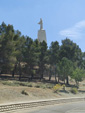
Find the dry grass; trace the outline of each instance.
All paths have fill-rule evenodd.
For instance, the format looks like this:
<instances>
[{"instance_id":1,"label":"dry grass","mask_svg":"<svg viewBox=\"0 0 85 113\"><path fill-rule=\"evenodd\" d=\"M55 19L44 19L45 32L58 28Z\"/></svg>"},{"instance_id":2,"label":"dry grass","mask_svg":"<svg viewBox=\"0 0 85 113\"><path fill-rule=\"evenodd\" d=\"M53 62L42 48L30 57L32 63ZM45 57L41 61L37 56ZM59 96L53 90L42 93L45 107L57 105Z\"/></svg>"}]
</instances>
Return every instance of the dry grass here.
<instances>
[{"instance_id":1,"label":"dry grass","mask_svg":"<svg viewBox=\"0 0 85 113\"><path fill-rule=\"evenodd\" d=\"M65 92L63 89L58 92L59 93L54 93L53 88L54 84L49 83L35 82L21 82L12 80L12 81L10 80L8 81L0 81L0 104L3 103L15 102L28 101L43 99L49 99L53 98L51 99L56 98L67 97L71 96L69 97L76 96L85 96L85 82L84 80L81 84L80 82L80 87L79 91L81 91L75 95L71 93L71 87L66 87L65 90L66 88ZM27 95L25 95L20 92L25 91L27 93L29 94Z\"/></svg>"}]
</instances>

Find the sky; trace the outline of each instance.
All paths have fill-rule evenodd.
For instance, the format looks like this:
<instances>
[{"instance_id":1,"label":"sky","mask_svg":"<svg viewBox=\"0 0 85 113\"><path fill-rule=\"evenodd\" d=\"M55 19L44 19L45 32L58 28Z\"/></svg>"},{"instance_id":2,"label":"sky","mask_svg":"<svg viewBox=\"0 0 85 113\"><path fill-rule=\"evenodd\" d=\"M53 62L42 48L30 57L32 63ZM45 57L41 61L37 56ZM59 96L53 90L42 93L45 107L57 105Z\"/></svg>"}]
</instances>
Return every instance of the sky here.
<instances>
[{"instance_id":1,"label":"sky","mask_svg":"<svg viewBox=\"0 0 85 113\"><path fill-rule=\"evenodd\" d=\"M38 31L40 28L39 24L38 23L40 20L41 17L43 21L43 29L46 30L46 34L48 47L49 47L52 41L58 41L61 46L62 39L63 41L66 37L73 41L75 44L76 42L84 53L85 51L85 0L0 0L0 24L4 21L7 25L9 24L13 25L15 30L17 30L21 31L22 35L28 36L32 38L34 41L37 37Z\"/></svg>"}]
</instances>

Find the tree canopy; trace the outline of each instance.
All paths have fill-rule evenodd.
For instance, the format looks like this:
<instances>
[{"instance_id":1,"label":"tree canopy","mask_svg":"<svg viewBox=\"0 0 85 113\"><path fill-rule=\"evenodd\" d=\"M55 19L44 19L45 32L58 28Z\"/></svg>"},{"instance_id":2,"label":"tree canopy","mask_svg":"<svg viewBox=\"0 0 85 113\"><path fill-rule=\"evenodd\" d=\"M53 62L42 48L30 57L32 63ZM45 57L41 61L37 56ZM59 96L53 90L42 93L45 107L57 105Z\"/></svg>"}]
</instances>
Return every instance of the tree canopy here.
<instances>
[{"instance_id":1,"label":"tree canopy","mask_svg":"<svg viewBox=\"0 0 85 113\"><path fill-rule=\"evenodd\" d=\"M51 80L51 76L55 76L55 80L57 81L56 77L65 81L66 80L68 85L69 82L68 79L69 76L75 79L75 81L79 81L82 80L82 77L85 77L83 73L82 72L85 68L85 52L82 52L82 51L78 45L69 39L67 38L63 40L61 46L59 45L58 41L52 42L49 48L48 49L46 41L40 42L36 39L37 40L34 40L28 36L23 36L19 30L14 30L14 29L13 25L8 24L7 26L3 21L2 24L0 26L0 73L11 73L13 78L15 74L18 74L19 76L19 80L21 79L22 75L24 76L31 77L32 80L34 76L40 76L40 79L44 79L43 78L45 74L46 77L49 72L49 80Z\"/></svg>"}]
</instances>

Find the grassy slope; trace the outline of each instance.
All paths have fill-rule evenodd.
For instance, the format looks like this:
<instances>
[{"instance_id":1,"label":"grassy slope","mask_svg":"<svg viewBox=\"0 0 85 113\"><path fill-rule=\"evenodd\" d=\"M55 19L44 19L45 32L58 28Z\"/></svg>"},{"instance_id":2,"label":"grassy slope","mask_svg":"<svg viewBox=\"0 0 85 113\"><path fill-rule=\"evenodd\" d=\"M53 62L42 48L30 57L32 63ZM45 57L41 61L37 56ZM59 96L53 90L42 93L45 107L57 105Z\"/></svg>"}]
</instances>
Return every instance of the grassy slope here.
<instances>
[{"instance_id":1,"label":"grassy slope","mask_svg":"<svg viewBox=\"0 0 85 113\"><path fill-rule=\"evenodd\" d=\"M3 103L16 102L29 101L33 100L46 99L66 97L77 96L85 96L85 82L83 82L80 84L80 88L78 94L74 95L76 94L72 94L71 91L70 93L71 87L66 87L66 91L65 91L61 88L59 92L55 93L54 92L53 87L54 85L50 83L34 82L27 82L11 81L0 81L0 104ZM29 94L27 95L25 95L20 92L25 91Z\"/></svg>"}]
</instances>

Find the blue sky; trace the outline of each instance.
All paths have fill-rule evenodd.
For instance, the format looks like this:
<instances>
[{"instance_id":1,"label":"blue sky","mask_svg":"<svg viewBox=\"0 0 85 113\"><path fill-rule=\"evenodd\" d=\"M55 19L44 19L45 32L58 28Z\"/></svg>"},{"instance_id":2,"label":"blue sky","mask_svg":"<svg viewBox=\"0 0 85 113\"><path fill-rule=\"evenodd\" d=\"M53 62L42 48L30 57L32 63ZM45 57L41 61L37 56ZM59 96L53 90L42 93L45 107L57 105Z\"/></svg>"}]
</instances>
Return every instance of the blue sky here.
<instances>
[{"instance_id":1,"label":"blue sky","mask_svg":"<svg viewBox=\"0 0 85 113\"><path fill-rule=\"evenodd\" d=\"M85 0L0 0L0 25L3 21L7 24L11 24L13 25L15 30L20 30L22 34L23 35L31 37L32 39L36 39L37 37L38 30L40 29L40 26L37 24L40 20L41 17L43 20L43 29L47 30L46 31L47 40L48 46L49 46L52 41L56 41L57 40L61 45L61 40L65 39L66 37L72 40L73 40L73 42L77 43L84 53L85 49L84 50L85 46Z\"/></svg>"}]
</instances>

